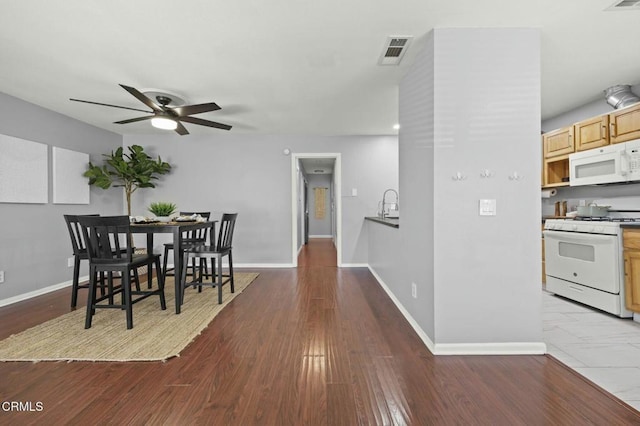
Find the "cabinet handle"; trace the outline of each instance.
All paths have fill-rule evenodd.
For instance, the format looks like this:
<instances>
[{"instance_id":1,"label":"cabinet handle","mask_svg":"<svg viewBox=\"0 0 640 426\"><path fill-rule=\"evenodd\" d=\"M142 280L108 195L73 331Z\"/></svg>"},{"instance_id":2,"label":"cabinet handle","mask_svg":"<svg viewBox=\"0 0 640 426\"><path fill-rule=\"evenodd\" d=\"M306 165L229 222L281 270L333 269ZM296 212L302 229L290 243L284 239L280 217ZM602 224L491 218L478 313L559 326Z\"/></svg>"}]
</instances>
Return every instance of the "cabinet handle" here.
<instances>
[{"instance_id":1,"label":"cabinet handle","mask_svg":"<svg viewBox=\"0 0 640 426\"><path fill-rule=\"evenodd\" d=\"M614 137L616 136L615 129L615 123L610 123L610 137Z\"/></svg>"},{"instance_id":2,"label":"cabinet handle","mask_svg":"<svg viewBox=\"0 0 640 426\"><path fill-rule=\"evenodd\" d=\"M601 130L601 139L606 139L607 135L607 129L606 125L602 125Z\"/></svg>"},{"instance_id":3,"label":"cabinet handle","mask_svg":"<svg viewBox=\"0 0 640 426\"><path fill-rule=\"evenodd\" d=\"M628 276L628 259L625 258L624 261L624 275L627 276Z\"/></svg>"}]
</instances>

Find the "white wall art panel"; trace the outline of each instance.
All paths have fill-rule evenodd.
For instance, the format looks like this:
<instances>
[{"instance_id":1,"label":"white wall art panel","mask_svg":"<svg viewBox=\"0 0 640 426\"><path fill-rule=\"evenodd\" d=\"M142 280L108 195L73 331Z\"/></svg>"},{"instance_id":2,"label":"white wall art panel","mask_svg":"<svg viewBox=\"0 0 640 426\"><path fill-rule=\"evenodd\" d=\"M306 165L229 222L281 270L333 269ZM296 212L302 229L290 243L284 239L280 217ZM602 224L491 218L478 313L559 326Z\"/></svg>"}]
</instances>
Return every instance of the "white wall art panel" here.
<instances>
[{"instance_id":1,"label":"white wall art panel","mask_svg":"<svg viewBox=\"0 0 640 426\"><path fill-rule=\"evenodd\" d=\"M0 202L7 203L48 203L48 154L47 145L5 135L0 135Z\"/></svg>"},{"instance_id":2,"label":"white wall art panel","mask_svg":"<svg viewBox=\"0 0 640 426\"><path fill-rule=\"evenodd\" d=\"M89 162L89 154L70 150L57 147L53 147L52 153L53 185L53 204L90 204L90 189L87 178L83 176Z\"/></svg>"}]
</instances>

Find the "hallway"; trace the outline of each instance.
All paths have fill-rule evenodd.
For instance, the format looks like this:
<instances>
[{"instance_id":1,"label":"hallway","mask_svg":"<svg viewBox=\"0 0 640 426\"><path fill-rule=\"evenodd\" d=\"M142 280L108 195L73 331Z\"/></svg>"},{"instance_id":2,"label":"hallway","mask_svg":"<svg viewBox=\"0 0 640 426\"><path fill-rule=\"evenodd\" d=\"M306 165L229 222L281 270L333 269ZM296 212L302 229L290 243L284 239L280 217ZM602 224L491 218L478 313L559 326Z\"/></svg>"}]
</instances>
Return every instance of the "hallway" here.
<instances>
[{"instance_id":1,"label":"hallway","mask_svg":"<svg viewBox=\"0 0 640 426\"><path fill-rule=\"evenodd\" d=\"M308 244L304 245L299 254L298 259L298 267L337 267L337 254L335 246L332 239L328 238L310 238Z\"/></svg>"}]
</instances>

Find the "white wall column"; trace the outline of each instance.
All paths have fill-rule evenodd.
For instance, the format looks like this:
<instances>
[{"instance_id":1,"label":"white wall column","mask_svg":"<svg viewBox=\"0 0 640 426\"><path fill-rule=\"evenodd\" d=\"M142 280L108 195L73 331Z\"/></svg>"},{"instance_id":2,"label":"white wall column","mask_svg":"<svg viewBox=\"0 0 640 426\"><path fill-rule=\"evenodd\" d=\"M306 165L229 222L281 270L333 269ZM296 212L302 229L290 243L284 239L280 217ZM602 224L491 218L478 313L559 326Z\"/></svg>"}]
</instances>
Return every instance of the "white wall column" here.
<instances>
[{"instance_id":1,"label":"white wall column","mask_svg":"<svg viewBox=\"0 0 640 426\"><path fill-rule=\"evenodd\" d=\"M427 44L400 85L399 179L403 205L400 230L401 249L404 253L400 271L388 275L386 285L433 343L436 353L542 353L546 349L542 339L540 263L540 50L539 31L535 29L435 29L428 35ZM480 199L496 200L496 216L479 216ZM413 281L417 286L417 298L411 297L410 286Z\"/></svg>"}]
</instances>

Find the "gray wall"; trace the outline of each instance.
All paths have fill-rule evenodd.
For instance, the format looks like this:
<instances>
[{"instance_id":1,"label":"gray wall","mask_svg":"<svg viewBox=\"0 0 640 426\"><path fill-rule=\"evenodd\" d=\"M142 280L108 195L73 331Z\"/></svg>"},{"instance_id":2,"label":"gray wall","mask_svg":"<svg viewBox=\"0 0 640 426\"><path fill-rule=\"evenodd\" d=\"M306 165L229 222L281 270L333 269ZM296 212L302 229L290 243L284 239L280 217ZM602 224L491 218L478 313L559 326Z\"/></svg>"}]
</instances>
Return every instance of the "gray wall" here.
<instances>
[{"instance_id":1,"label":"gray wall","mask_svg":"<svg viewBox=\"0 0 640 426\"><path fill-rule=\"evenodd\" d=\"M310 174L308 177L310 196L309 203L309 235L311 236L332 237L332 227L331 190L332 175L328 174ZM325 216L321 219L316 218L316 209L315 188L317 187L326 188L324 200L325 210Z\"/></svg>"},{"instance_id":2,"label":"gray wall","mask_svg":"<svg viewBox=\"0 0 640 426\"><path fill-rule=\"evenodd\" d=\"M543 349L541 321L539 210L539 187L540 161L539 150L540 116L539 32L531 29L436 29L429 34L426 45L400 86L400 189L401 217L399 230L385 229L370 223L370 263L398 301L435 345L437 353L482 351L488 344L508 352L513 342L529 351ZM478 216L478 201L484 198L497 199L497 217ZM417 285L417 299L411 297L411 282ZM485 179L479 175L486 168L494 174ZM515 172L523 177L519 180L507 179ZM452 179L460 171L465 180ZM387 247L374 246L386 242Z\"/></svg>"},{"instance_id":3,"label":"gray wall","mask_svg":"<svg viewBox=\"0 0 640 426\"><path fill-rule=\"evenodd\" d=\"M5 270L5 282L0 285L0 304L5 300L41 290L50 286L67 282L72 279L72 268L67 267L67 258L72 256L71 244L62 214L86 214L90 213L119 214L123 213L123 198L119 190L104 190L91 188L91 205L52 205L51 180L51 147L55 146L91 154L91 161L101 161L101 154L109 152L122 144L121 136L94 127L4 94L0 94L0 133L49 145L49 204L20 204L0 203L0 270ZM87 273L85 266L83 276Z\"/></svg>"},{"instance_id":4,"label":"gray wall","mask_svg":"<svg viewBox=\"0 0 640 426\"><path fill-rule=\"evenodd\" d=\"M331 137L296 135L242 135L212 130L206 134L183 136L173 134L159 135L128 135L123 138L126 145L139 144L161 155L163 159L175 165L173 172L162 180L156 189L135 192L133 203L133 214L145 214L149 202L162 200L176 203L180 209L211 210L216 217L225 211L235 211L239 213L234 242L234 262L239 265L290 265L292 258L291 158L282 154L284 148L289 148L292 153L342 153L342 231L342 259L345 264L366 264L368 243L363 217L375 214L378 201L387 187L397 186L398 166L398 153L397 136L355 136ZM351 188L358 188L358 197L351 197ZM162 239L156 239L157 251Z\"/></svg>"},{"instance_id":5,"label":"gray wall","mask_svg":"<svg viewBox=\"0 0 640 426\"><path fill-rule=\"evenodd\" d=\"M149 215L147 207L151 201L173 201L183 210L211 210L216 216L227 210L240 212L236 236L234 258L238 264L274 266L291 264L291 157L281 154L285 146L298 153L342 153L343 193L350 194L351 188L358 188L358 197L343 196L343 264L366 264L368 246L363 217L375 214L377 203L386 187L397 186L398 166L397 136L348 136L344 137L237 135L213 131L209 134L182 137L175 135L116 135L9 96L0 94L0 133L90 154L92 162L101 163L102 155L124 145L141 144L152 155L160 155L174 166L172 173L161 178L156 189L141 189L133 194L133 215ZM71 284L72 269L67 266L67 259L72 255L70 241L62 215L97 213L105 215L122 214L125 209L121 190L91 188L91 205L16 204L0 203L0 212L3 218L15 218L0 222L0 270L5 271L5 283L0 284L0 304L36 294L44 290ZM155 250L161 250L164 240L157 237ZM87 275L86 266L80 275Z\"/></svg>"}]
</instances>

